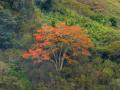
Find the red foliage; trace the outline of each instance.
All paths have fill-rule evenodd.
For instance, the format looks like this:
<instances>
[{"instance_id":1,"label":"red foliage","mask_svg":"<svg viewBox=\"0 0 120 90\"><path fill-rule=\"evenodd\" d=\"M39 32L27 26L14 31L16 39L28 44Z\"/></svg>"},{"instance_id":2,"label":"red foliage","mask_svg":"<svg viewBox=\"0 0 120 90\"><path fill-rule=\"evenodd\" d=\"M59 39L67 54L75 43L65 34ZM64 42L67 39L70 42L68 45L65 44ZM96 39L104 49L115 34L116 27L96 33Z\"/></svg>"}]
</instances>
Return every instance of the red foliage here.
<instances>
[{"instance_id":1,"label":"red foliage","mask_svg":"<svg viewBox=\"0 0 120 90\"><path fill-rule=\"evenodd\" d=\"M37 34L34 34L35 39L35 43L33 44L33 48L28 51L27 52L23 54L23 58L28 59L26 58L32 57L30 58L35 59L35 64L38 63L39 63L45 60L56 60L64 58L67 60L69 61L67 62L72 62L72 59L70 58L74 53L81 52L82 55L89 55L89 53L88 49L92 47L93 46L91 40L86 33L86 31L82 29L78 26L68 26L63 23L61 23L55 27L49 26L46 25L41 28L42 29L37 30ZM56 58L55 59L55 55L60 56Z\"/></svg>"}]
</instances>

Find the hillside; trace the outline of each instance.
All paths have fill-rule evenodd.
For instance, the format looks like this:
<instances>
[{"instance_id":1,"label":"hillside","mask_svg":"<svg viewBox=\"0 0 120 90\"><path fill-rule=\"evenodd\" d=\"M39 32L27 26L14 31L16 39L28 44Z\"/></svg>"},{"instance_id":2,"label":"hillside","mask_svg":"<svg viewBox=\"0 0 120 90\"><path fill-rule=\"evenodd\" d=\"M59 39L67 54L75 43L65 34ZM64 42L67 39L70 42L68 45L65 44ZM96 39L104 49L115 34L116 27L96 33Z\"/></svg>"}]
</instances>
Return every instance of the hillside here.
<instances>
[{"instance_id":1,"label":"hillside","mask_svg":"<svg viewBox=\"0 0 120 90\"><path fill-rule=\"evenodd\" d=\"M119 0L107 0L103 1L99 0L65 0L67 1L61 0L57 0L52 2L54 2L53 8L55 9L59 9L60 7L65 8L65 7L70 9L73 10L79 14L83 16L90 17L94 17L92 16L97 17L98 17L98 20L101 16L101 19L106 19L104 20L112 18L116 18L116 19L119 24L120 19L119 17L120 11L120 7L119 3L120 4Z\"/></svg>"},{"instance_id":2,"label":"hillside","mask_svg":"<svg viewBox=\"0 0 120 90\"><path fill-rule=\"evenodd\" d=\"M120 0L0 0L0 90L119 90L120 88L120 16Z\"/></svg>"}]
</instances>

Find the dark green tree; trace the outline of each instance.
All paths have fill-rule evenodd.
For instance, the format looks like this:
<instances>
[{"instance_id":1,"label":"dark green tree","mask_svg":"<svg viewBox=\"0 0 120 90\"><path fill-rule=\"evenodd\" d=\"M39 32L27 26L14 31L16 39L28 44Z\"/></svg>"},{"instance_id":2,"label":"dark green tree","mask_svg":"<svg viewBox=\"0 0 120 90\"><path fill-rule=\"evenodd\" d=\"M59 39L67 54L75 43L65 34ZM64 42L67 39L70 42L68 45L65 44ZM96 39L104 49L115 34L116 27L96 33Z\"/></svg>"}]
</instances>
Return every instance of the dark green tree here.
<instances>
[{"instance_id":1,"label":"dark green tree","mask_svg":"<svg viewBox=\"0 0 120 90\"><path fill-rule=\"evenodd\" d=\"M13 33L14 33L16 28L16 24L15 17L13 17L12 12L11 14L10 10L1 10L0 13L0 48L4 49L12 47L12 43L11 40L13 37Z\"/></svg>"}]
</instances>

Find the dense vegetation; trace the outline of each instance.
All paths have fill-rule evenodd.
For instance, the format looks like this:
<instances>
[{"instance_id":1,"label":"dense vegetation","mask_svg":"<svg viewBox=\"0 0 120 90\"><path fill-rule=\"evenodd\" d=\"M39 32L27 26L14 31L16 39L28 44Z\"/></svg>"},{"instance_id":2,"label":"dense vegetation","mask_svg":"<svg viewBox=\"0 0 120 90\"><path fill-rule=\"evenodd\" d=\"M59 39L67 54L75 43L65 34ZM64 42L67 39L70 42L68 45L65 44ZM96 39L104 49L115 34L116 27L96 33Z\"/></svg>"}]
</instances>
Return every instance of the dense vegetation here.
<instances>
[{"instance_id":1,"label":"dense vegetation","mask_svg":"<svg viewBox=\"0 0 120 90\"><path fill-rule=\"evenodd\" d=\"M120 0L58 0L0 0L0 90L120 90L120 16ZM51 64L50 59L57 60L56 64ZM59 27L60 23L62 26ZM60 69L59 66L59 61L60 63ZM65 52L66 48L68 50ZM58 66L55 68L57 64ZM59 70L56 69L59 68Z\"/></svg>"}]
</instances>

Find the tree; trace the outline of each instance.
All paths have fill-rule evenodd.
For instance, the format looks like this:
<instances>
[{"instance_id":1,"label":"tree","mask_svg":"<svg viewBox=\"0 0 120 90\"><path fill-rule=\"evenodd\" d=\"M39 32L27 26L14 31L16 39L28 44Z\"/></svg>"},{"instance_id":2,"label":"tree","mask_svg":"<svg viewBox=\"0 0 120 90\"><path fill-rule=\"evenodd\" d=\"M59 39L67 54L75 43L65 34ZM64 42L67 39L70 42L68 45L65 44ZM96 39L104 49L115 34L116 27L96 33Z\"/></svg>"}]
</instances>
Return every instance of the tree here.
<instances>
[{"instance_id":1,"label":"tree","mask_svg":"<svg viewBox=\"0 0 120 90\"><path fill-rule=\"evenodd\" d=\"M16 27L16 22L15 18L12 14L10 10L1 10L0 13L0 48L4 49L11 48L12 47L12 43L11 40L13 37L13 35L17 26Z\"/></svg>"},{"instance_id":2,"label":"tree","mask_svg":"<svg viewBox=\"0 0 120 90\"><path fill-rule=\"evenodd\" d=\"M48 60L53 63L56 69L56 71L61 71L64 65L64 62L67 61L68 63L72 63L76 61L75 58L79 52L82 55L86 55L86 56L90 54L88 50L93 46L90 38L85 34L85 30L82 29L78 26L68 26L63 23L61 23L55 27L48 26L46 25L40 29L38 31L37 29L37 34L34 34L35 40L35 44L31 45L33 46L33 48L23 54L23 58L28 59L30 56L33 60L34 58L34 63L36 64L44 61L48 61Z\"/></svg>"},{"instance_id":3,"label":"tree","mask_svg":"<svg viewBox=\"0 0 120 90\"><path fill-rule=\"evenodd\" d=\"M36 5L39 7L44 10L48 10L48 11L52 8L52 4L53 0L35 0Z\"/></svg>"}]
</instances>

